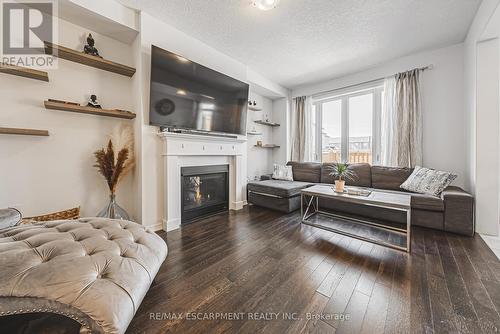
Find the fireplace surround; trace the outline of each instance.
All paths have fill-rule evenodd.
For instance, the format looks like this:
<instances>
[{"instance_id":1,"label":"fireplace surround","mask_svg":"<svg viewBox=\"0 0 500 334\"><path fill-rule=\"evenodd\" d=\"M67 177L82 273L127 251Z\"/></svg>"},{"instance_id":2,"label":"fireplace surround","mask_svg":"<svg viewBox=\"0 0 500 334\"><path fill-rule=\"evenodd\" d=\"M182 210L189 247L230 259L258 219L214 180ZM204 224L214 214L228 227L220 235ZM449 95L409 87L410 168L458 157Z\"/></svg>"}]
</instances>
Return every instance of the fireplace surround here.
<instances>
[{"instance_id":1,"label":"fireplace surround","mask_svg":"<svg viewBox=\"0 0 500 334\"><path fill-rule=\"evenodd\" d=\"M163 230L170 231L180 228L182 223L181 169L185 167L197 167L223 165L228 166L228 210L241 210L246 204L246 185L247 181L246 156L246 137L232 138L163 132L159 134L164 143L162 153L163 161L164 213Z\"/></svg>"}]
</instances>

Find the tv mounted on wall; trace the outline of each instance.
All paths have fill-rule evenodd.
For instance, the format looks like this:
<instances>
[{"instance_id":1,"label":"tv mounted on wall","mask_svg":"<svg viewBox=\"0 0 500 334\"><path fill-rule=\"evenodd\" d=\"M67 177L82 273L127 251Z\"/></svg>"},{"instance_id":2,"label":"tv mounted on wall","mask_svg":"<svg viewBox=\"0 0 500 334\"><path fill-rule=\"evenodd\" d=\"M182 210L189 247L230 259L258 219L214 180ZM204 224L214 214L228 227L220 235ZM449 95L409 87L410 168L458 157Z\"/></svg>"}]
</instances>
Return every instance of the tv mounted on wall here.
<instances>
[{"instance_id":1,"label":"tv mounted on wall","mask_svg":"<svg viewBox=\"0 0 500 334\"><path fill-rule=\"evenodd\" d=\"M152 45L151 60L150 108L150 124L172 129L180 129L195 130L203 132L210 132L246 135L247 106L249 86L248 84L196 63L173 53Z\"/></svg>"}]
</instances>

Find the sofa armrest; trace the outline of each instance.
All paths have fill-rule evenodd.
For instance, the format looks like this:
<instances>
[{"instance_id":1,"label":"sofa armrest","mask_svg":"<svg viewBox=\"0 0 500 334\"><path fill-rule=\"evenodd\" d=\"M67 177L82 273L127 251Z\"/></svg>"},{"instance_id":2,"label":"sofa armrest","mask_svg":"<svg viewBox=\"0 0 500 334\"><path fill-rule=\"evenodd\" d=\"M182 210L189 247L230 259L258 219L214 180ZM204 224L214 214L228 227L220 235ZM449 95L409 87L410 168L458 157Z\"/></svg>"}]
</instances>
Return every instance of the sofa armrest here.
<instances>
[{"instance_id":1,"label":"sofa armrest","mask_svg":"<svg viewBox=\"0 0 500 334\"><path fill-rule=\"evenodd\" d=\"M441 197L444 202L444 230L451 232L470 236L474 236L474 197L459 187L453 186L449 186L442 192Z\"/></svg>"}]
</instances>

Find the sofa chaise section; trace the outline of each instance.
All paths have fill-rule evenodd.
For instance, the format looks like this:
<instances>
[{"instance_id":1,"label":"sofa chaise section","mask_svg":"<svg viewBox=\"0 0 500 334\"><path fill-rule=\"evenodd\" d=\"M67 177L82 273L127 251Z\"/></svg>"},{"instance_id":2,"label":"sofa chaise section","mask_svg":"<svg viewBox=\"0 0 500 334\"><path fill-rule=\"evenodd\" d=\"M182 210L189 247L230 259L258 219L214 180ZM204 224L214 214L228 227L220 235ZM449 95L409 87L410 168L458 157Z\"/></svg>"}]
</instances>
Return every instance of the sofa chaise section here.
<instances>
[{"instance_id":1,"label":"sofa chaise section","mask_svg":"<svg viewBox=\"0 0 500 334\"><path fill-rule=\"evenodd\" d=\"M300 208L300 190L321 182L321 164L317 163L302 163L288 162L292 167L294 181L274 180L254 181L247 184L247 199L249 203L287 213L294 211Z\"/></svg>"}]
</instances>

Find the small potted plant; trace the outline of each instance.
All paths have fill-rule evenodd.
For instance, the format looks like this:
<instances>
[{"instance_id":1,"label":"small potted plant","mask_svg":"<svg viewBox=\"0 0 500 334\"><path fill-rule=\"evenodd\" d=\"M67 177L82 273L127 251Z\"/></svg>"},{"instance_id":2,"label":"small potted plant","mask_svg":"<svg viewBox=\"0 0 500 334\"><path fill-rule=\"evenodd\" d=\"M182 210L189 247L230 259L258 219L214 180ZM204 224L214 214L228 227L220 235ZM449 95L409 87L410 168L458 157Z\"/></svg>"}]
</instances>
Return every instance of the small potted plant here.
<instances>
[{"instance_id":1,"label":"small potted plant","mask_svg":"<svg viewBox=\"0 0 500 334\"><path fill-rule=\"evenodd\" d=\"M335 177L333 178L337 178L335 181L335 186L334 190L337 192L342 193L344 192L345 184L345 180L353 180L356 174L352 171L347 163L335 163L330 167L330 171L329 175Z\"/></svg>"}]
</instances>

